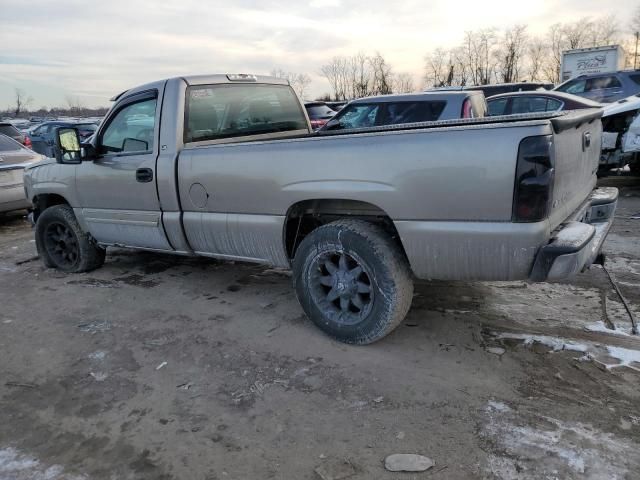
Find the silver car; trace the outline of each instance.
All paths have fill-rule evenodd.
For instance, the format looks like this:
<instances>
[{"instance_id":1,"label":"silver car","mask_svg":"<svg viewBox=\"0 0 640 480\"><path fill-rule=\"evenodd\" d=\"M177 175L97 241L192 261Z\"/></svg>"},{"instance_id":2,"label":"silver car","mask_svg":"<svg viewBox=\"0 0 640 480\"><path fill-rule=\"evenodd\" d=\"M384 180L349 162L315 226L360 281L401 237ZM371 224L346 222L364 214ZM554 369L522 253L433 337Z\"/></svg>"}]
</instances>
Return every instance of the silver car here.
<instances>
[{"instance_id":1,"label":"silver car","mask_svg":"<svg viewBox=\"0 0 640 480\"><path fill-rule=\"evenodd\" d=\"M337 114L322 127L322 131L386 126L456 119L485 117L487 110L484 94L479 91L437 91L420 93L385 95L361 98L350 102Z\"/></svg>"},{"instance_id":2,"label":"silver car","mask_svg":"<svg viewBox=\"0 0 640 480\"><path fill-rule=\"evenodd\" d=\"M23 172L26 166L45 157L28 149L16 141L6 135L0 134L0 212L6 212L30 207L31 203L27 200L23 184Z\"/></svg>"}]
</instances>

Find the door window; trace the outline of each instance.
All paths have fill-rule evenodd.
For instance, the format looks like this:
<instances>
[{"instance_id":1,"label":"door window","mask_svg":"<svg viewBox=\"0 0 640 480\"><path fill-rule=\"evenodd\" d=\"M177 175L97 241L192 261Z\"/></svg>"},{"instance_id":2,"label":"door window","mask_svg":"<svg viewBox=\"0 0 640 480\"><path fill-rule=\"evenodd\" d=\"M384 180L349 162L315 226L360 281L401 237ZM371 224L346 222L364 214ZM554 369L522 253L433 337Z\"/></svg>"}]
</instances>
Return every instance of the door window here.
<instances>
[{"instance_id":1,"label":"door window","mask_svg":"<svg viewBox=\"0 0 640 480\"><path fill-rule=\"evenodd\" d=\"M332 125L330 129L345 129L371 127L375 126L378 113L380 108L380 104L352 104L347 106L335 117L334 116L335 124L332 120Z\"/></svg>"},{"instance_id":2,"label":"door window","mask_svg":"<svg viewBox=\"0 0 640 480\"><path fill-rule=\"evenodd\" d=\"M575 80L570 82L556 89L560 91L572 94L580 94L585 92L586 85L587 81L585 80Z\"/></svg>"},{"instance_id":3,"label":"door window","mask_svg":"<svg viewBox=\"0 0 640 480\"><path fill-rule=\"evenodd\" d=\"M620 81L614 76L605 76L593 78L587 81L586 91L598 90L612 88L617 88L621 87Z\"/></svg>"},{"instance_id":4,"label":"door window","mask_svg":"<svg viewBox=\"0 0 640 480\"><path fill-rule=\"evenodd\" d=\"M446 104L444 101L432 101L428 102L425 101L421 102L408 102L386 103L386 115L383 121L379 122L382 125L402 124L419 122L436 121L440 116Z\"/></svg>"},{"instance_id":5,"label":"door window","mask_svg":"<svg viewBox=\"0 0 640 480\"><path fill-rule=\"evenodd\" d=\"M512 114L521 113L556 111L562 106L562 102L555 99L551 99L546 97L528 96L524 96L520 97L514 97L512 105Z\"/></svg>"},{"instance_id":6,"label":"door window","mask_svg":"<svg viewBox=\"0 0 640 480\"><path fill-rule=\"evenodd\" d=\"M148 152L153 150L155 118L157 100L155 98L145 100L130 104L121 109L115 116L111 118L106 128L102 134L101 150L102 154L124 152L130 153L141 152Z\"/></svg>"},{"instance_id":7,"label":"door window","mask_svg":"<svg viewBox=\"0 0 640 480\"><path fill-rule=\"evenodd\" d=\"M499 98L501 99L489 100L488 103L488 112L490 116L502 115L506 115L506 110L508 99L506 98Z\"/></svg>"}]
</instances>

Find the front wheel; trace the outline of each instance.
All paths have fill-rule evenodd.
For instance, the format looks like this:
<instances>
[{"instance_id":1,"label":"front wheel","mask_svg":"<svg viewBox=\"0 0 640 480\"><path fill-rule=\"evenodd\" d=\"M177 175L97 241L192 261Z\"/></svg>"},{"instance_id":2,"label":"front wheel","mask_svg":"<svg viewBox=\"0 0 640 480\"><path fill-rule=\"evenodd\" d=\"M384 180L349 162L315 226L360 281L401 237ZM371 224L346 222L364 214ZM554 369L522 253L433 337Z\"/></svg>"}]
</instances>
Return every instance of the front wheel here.
<instances>
[{"instance_id":1,"label":"front wheel","mask_svg":"<svg viewBox=\"0 0 640 480\"><path fill-rule=\"evenodd\" d=\"M296 252L293 264L293 275L296 294L307 316L323 331L339 341L352 344L370 344L389 334L404 319L411 305L413 294L413 284L409 267L405 257L400 248L382 228L362 220L340 220L319 227L304 238Z\"/></svg>"},{"instance_id":2,"label":"front wheel","mask_svg":"<svg viewBox=\"0 0 640 480\"><path fill-rule=\"evenodd\" d=\"M39 216L36 225L36 244L38 252L44 263L47 267L75 273L88 271L98 268L105 262L105 250L96 245L86 233L82 231L79 225L71 207L67 205L56 205L45 210Z\"/></svg>"}]
</instances>

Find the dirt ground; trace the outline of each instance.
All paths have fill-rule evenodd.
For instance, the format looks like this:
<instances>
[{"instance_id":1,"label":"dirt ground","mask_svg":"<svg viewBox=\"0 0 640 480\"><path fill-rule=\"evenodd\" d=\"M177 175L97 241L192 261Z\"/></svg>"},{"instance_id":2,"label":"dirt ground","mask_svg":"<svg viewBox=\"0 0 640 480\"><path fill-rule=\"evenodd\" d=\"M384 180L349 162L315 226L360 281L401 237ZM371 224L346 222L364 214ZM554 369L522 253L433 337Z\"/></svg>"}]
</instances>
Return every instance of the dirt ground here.
<instances>
[{"instance_id":1,"label":"dirt ground","mask_svg":"<svg viewBox=\"0 0 640 480\"><path fill-rule=\"evenodd\" d=\"M36 258L32 231L21 215L0 218L0 480L143 479L478 479L640 479L640 338L629 335L630 323L602 268L594 267L570 284L484 283L432 283L418 286L412 309L404 324L383 341L367 347L344 346L326 337L304 317L293 293L289 274L258 266L117 250L110 251L104 267L88 274L68 275L44 268ZM615 225L606 243L607 265L640 318L640 218L640 182L626 178L609 178L605 183L622 187ZM391 453L417 453L431 457L436 466L421 474L386 472L382 460ZM604 328L603 302L616 330L613 334Z\"/></svg>"}]
</instances>

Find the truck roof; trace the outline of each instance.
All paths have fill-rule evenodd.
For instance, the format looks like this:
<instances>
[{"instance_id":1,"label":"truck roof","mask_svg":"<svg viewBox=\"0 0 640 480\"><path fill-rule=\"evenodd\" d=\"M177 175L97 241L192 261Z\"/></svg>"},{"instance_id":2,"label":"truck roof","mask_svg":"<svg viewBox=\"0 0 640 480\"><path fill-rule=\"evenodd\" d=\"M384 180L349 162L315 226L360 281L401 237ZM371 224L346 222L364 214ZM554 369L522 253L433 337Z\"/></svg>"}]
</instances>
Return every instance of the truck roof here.
<instances>
[{"instance_id":1,"label":"truck roof","mask_svg":"<svg viewBox=\"0 0 640 480\"><path fill-rule=\"evenodd\" d=\"M126 94L130 94L158 88L167 81L171 80L180 79L190 86L197 85L220 84L253 83L284 85L289 85L289 80L271 76L247 74L228 73L230 74L212 74L190 75L169 78L137 86L131 89L126 90L116 95L109 100L116 101Z\"/></svg>"}]
</instances>

